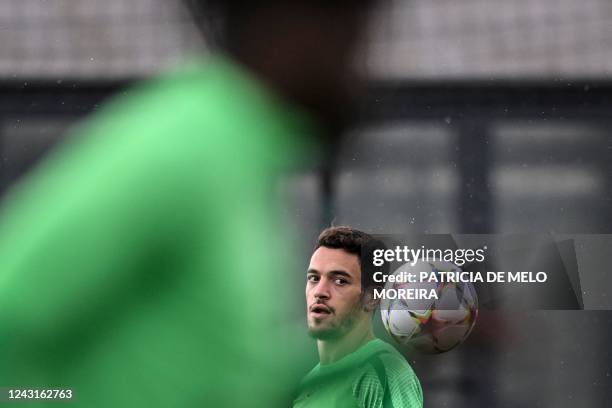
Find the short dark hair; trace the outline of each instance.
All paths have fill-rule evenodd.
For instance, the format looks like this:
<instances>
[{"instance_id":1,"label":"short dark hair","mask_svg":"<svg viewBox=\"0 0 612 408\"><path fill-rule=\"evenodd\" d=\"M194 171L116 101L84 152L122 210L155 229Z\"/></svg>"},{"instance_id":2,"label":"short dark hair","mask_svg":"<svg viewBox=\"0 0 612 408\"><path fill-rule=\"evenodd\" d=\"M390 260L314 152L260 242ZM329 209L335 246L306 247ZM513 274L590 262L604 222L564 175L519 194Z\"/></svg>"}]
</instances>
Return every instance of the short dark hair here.
<instances>
[{"instance_id":1,"label":"short dark hair","mask_svg":"<svg viewBox=\"0 0 612 408\"><path fill-rule=\"evenodd\" d=\"M314 4L323 7L340 9L353 10L358 6L370 6L378 0L252 0L248 1L238 0L182 0L191 13L195 23L204 36L209 45L229 51L234 47L240 30L251 15L263 7L297 4Z\"/></svg>"},{"instance_id":2,"label":"short dark hair","mask_svg":"<svg viewBox=\"0 0 612 408\"><path fill-rule=\"evenodd\" d=\"M359 257L361 269L361 278L362 292L376 288L382 288L384 284L374 281L373 276L375 272L382 272L386 277L389 268L386 263L379 267L374 266L373 262L374 258L374 251L378 249L385 250L387 246L380 240L375 238L371 235L359 230L346 226L338 226L328 228L322 231L318 238L315 250L321 247L336 249L342 249L348 253L357 255Z\"/></svg>"}]
</instances>

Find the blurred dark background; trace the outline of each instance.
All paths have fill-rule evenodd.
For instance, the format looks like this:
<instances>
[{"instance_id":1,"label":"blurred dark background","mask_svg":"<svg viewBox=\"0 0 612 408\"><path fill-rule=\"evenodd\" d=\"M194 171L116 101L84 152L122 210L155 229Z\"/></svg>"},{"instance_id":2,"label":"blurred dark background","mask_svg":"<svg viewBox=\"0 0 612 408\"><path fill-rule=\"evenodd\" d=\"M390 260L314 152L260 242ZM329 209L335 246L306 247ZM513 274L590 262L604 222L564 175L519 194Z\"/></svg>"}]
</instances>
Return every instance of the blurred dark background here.
<instances>
[{"instance_id":1,"label":"blurred dark background","mask_svg":"<svg viewBox=\"0 0 612 408\"><path fill-rule=\"evenodd\" d=\"M379 10L371 31L364 67L368 70L368 92L360 104L361 110L338 152L322 165L288 176L281 188L288 203L286 220L304 240L301 248L305 266L318 231L329 224L347 224L374 233L506 233L612 234L612 3L607 0L462 0L395 0ZM126 91L135 82L178 64L184 57L207 48L179 0L81 1L4 0L0 5L0 190L1 195L73 127L112 95ZM463 346L442 356L410 356L424 387L426 406L604 407L612 400L612 306L612 292L606 302L585 302L585 311L482 312L473 334ZM296 271L297 309L302 310L303 273ZM609 276L610 271L592 271Z\"/></svg>"}]
</instances>

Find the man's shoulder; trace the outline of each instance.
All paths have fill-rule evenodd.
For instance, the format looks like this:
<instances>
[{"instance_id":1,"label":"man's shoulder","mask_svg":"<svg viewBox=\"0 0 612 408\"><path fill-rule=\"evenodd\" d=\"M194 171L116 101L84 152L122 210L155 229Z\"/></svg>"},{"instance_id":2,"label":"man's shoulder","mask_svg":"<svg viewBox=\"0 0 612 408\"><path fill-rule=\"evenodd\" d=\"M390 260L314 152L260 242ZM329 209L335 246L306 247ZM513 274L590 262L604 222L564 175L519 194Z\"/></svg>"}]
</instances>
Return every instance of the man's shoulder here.
<instances>
[{"instance_id":1,"label":"man's shoulder","mask_svg":"<svg viewBox=\"0 0 612 408\"><path fill-rule=\"evenodd\" d=\"M326 400L339 399L351 406L374 408L400 407L421 408L423 404L422 392L418 378L405 358L389 344L381 340L376 339L367 344L334 367L316 366L303 380L300 389L300 395L296 402L295 406L315 406L306 404L310 400L314 402L324 398Z\"/></svg>"},{"instance_id":2,"label":"man's shoulder","mask_svg":"<svg viewBox=\"0 0 612 408\"><path fill-rule=\"evenodd\" d=\"M377 377L383 385L389 375L394 375L398 373L409 373L414 376L414 372L404 357L390 345L378 339L373 341L367 352L363 352L361 364L361 377L368 378Z\"/></svg>"},{"instance_id":3,"label":"man's shoulder","mask_svg":"<svg viewBox=\"0 0 612 408\"><path fill-rule=\"evenodd\" d=\"M366 407L422 407L423 399L420 383L414 371L405 358L390 345L379 340L376 349L367 360L353 385L353 394L361 406Z\"/></svg>"},{"instance_id":4,"label":"man's shoulder","mask_svg":"<svg viewBox=\"0 0 612 408\"><path fill-rule=\"evenodd\" d=\"M404 357L391 345L379 339L374 339L359 349L343 359L330 366L317 364L302 380L303 384L319 381L322 378L331 377L341 377L345 379L353 378L357 382L361 376L366 376L370 377L383 369L393 374L397 372L408 373L414 376L414 372Z\"/></svg>"},{"instance_id":5,"label":"man's shoulder","mask_svg":"<svg viewBox=\"0 0 612 408\"><path fill-rule=\"evenodd\" d=\"M93 118L87 121L74 132L89 139L96 140L96 152L116 149L122 156L130 156L130 161L144 165L159 162L170 162L168 166L174 169L184 168L188 174L195 170L188 165L201 169L204 165L211 169L244 170L267 162L270 157L284 157L286 153L293 152L293 145L302 139L286 136L301 136L302 127L295 121L268 96L269 90L236 64L221 58L212 58L208 61L194 61L136 85L112 98Z\"/></svg>"}]
</instances>

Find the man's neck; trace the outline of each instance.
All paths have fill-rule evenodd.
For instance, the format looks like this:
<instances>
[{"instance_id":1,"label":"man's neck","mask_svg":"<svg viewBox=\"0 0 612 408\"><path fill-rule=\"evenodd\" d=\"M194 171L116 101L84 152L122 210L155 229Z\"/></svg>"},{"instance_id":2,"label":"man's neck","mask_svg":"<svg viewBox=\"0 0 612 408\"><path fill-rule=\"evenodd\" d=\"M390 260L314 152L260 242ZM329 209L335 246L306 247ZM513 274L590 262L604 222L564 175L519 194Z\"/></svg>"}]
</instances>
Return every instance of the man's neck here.
<instances>
[{"instance_id":1,"label":"man's neck","mask_svg":"<svg viewBox=\"0 0 612 408\"><path fill-rule=\"evenodd\" d=\"M375 338L371 325L370 323L367 327L357 327L342 337L337 339L325 340L318 340L317 343L320 361L321 365L331 364L352 353L367 343Z\"/></svg>"}]
</instances>

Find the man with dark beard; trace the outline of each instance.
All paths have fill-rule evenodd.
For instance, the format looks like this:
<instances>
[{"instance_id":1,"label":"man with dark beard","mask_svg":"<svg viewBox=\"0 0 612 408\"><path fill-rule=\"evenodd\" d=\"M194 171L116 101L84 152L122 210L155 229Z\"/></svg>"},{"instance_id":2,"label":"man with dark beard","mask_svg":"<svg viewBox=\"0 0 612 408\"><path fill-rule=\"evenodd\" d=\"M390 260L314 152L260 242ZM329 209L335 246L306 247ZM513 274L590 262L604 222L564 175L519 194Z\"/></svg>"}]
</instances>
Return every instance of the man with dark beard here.
<instances>
[{"instance_id":1,"label":"man with dark beard","mask_svg":"<svg viewBox=\"0 0 612 408\"><path fill-rule=\"evenodd\" d=\"M422 391L418 379L404 357L391 346L373 335L372 317L378 303L373 297L373 289L377 284L373 280L372 254L374 249L381 248L382 244L366 233L347 227L333 227L323 231L320 235L307 272L306 298L307 302L307 317L309 333L317 340L320 362L302 381L298 397L294 400L294 407L423 407Z\"/></svg>"}]
</instances>

